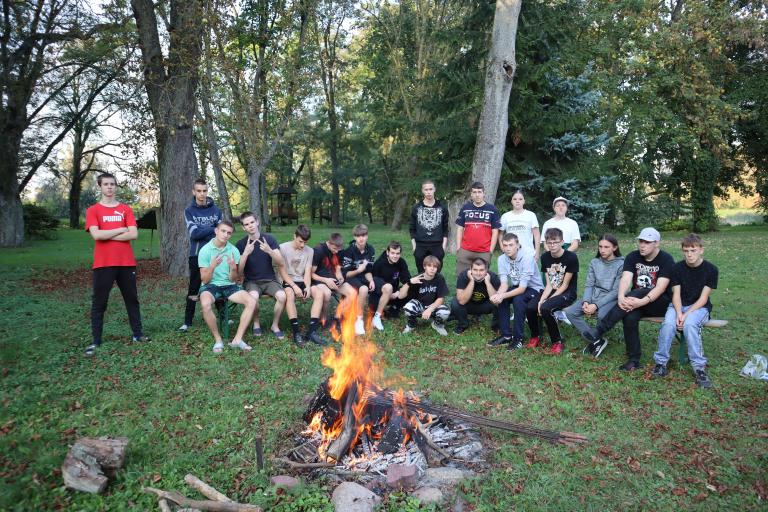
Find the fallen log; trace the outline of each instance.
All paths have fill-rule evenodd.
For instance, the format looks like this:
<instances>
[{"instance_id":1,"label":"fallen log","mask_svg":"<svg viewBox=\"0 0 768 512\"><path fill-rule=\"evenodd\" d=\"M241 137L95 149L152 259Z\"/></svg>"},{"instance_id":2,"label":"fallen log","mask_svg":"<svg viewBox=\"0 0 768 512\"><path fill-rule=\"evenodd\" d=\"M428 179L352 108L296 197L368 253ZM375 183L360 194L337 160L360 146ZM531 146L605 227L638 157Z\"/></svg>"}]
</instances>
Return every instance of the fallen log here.
<instances>
[{"instance_id":1,"label":"fallen log","mask_svg":"<svg viewBox=\"0 0 768 512\"><path fill-rule=\"evenodd\" d=\"M142 487L142 492L153 494L168 501L171 501L182 507L193 508L206 511L217 512L263 512L262 508L254 505L244 504L234 502L223 502L208 500L193 500L186 497L175 491L166 491L150 487Z\"/></svg>"},{"instance_id":2,"label":"fallen log","mask_svg":"<svg viewBox=\"0 0 768 512\"><path fill-rule=\"evenodd\" d=\"M172 511L166 499L160 499L158 502L158 506L161 512L172 512Z\"/></svg>"},{"instance_id":3,"label":"fallen log","mask_svg":"<svg viewBox=\"0 0 768 512\"><path fill-rule=\"evenodd\" d=\"M187 474L183 480L191 487L195 489L208 498L215 501L226 502L232 502L232 500L225 495L192 474Z\"/></svg>"},{"instance_id":4,"label":"fallen log","mask_svg":"<svg viewBox=\"0 0 768 512\"><path fill-rule=\"evenodd\" d=\"M128 442L126 438L86 438L79 438L70 449L62 465L62 475L66 486L72 489L97 494L103 492L108 482L108 476L114 476L115 472L123 466L125 459L125 449Z\"/></svg>"},{"instance_id":5,"label":"fallen log","mask_svg":"<svg viewBox=\"0 0 768 512\"><path fill-rule=\"evenodd\" d=\"M103 492L107 485L108 479L102 471L95 458L84 454L81 458L74 457L72 453L68 453L61 468L64 482L66 487L80 491L97 494Z\"/></svg>"}]
</instances>

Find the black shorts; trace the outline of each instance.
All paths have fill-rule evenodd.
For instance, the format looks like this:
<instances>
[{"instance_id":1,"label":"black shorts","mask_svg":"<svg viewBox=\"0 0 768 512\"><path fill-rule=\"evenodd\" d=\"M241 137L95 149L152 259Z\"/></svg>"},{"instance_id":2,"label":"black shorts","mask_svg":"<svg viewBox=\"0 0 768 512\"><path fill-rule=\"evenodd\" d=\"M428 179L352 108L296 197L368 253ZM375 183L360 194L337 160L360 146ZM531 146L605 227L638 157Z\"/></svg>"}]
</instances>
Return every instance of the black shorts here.
<instances>
[{"instance_id":1,"label":"black shorts","mask_svg":"<svg viewBox=\"0 0 768 512\"><path fill-rule=\"evenodd\" d=\"M369 283L366 279L362 277L354 276L344 282L349 284L356 289L363 287L368 287Z\"/></svg>"},{"instance_id":2,"label":"black shorts","mask_svg":"<svg viewBox=\"0 0 768 512\"><path fill-rule=\"evenodd\" d=\"M294 281L294 284L300 288L303 292L306 288L306 284L302 281ZM292 286L288 283L283 281L283 287L285 288L289 288Z\"/></svg>"}]
</instances>

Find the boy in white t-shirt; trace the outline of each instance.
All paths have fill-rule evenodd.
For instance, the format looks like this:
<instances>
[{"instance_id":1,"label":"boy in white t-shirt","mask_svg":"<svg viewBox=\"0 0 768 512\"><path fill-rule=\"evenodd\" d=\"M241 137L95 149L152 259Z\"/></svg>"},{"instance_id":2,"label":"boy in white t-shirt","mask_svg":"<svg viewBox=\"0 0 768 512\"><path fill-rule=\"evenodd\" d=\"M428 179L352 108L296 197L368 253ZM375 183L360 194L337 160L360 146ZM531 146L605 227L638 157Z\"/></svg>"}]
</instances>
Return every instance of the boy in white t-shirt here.
<instances>
[{"instance_id":1,"label":"boy in white t-shirt","mask_svg":"<svg viewBox=\"0 0 768 512\"><path fill-rule=\"evenodd\" d=\"M565 197L559 196L553 200L553 208L555 216L545 222L541 230L542 240L545 239L547 230L551 228L557 228L561 230L563 234L563 248L569 251L576 252L580 244L581 238L578 224L572 219L566 217L569 203Z\"/></svg>"},{"instance_id":2,"label":"boy in white t-shirt","mask_svg":"<svg viewBox=\"0 0 768 512\"><path fill-rule=\"evenodd\" d=\"M513 233L517 236L520 246L532 249L534 251L536 260L539 258L541 241L540 237L539 224L536 215L532 212L524 208L525 200L522 190L517 190L513 195L511 201L513 209L503 214L500 219L501 225L501 233ZM499 238L499 246L502 247L502 235Z\"/></svg>"}]
</instances>

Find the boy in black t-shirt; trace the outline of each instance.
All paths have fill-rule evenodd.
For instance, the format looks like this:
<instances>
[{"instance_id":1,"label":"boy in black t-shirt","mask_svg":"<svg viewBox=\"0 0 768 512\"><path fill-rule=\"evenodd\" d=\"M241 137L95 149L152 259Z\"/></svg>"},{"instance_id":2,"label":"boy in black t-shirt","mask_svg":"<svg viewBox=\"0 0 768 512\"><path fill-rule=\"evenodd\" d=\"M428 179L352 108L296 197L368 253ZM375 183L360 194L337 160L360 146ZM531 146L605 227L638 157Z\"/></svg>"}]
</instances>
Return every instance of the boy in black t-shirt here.
<instances>
[{"instance_id":1,"label":"boy in black t-shirt","mask_svg":"<svg viewBox=\"0 0 768 512\"><path fill-rule=\"evenodd\" d=\"M322 300L313 300L310 315L310 323L307 333L309 340L319 345L325 345L329 342L317 333L321 315L326 311L334 292L338 291L344 280L341 270L340 260L338 254L343 244L343 237L338 233L332 233L327 241L318 245L313 248L312 273L312 288L319 290Z\"/></svg>"},{"instance_id":2,"label":"boy in black t-shirt","mask_svg":"<svg viewBox=\"0 0 768 512\"><path fill-rule=\"evenodd\" d=\"M400 243L393 240L388 245L386 249L374 263L372 272L375 285L369 296L369 305L375 312L371 323L375 329L383 331L382 315L389 304L396 312L404 303L408 293L409 283L411 278L407 263L401 258L402 248Z\"/></svg>"},{"instance_id":3,"label":"boy in black t-shirt","mask_svg":"<svg viewBox=\"0 0 768 512\"><path fill-rule=\"evenodd\" d=\"M548 251L542 254L541 259L542 268L546 278L546 284L537 301L532 300L527 304L526 313L531 334L531 338L526 348L535 348L540 344L539 321L539 315L544 320L551 339L551 354L560 354L563 349L563 340L554 313L567 307L575 301L579 266L578 258L574 252L565 250L562 245L563 239L563 232L558 228L549 228L545 234L545 241Z\"/></svg>"},{"instance_id":4,"label":"boy in black t-shirt","mask_svg":"<svg viewBox=\"0 0 768 512\"><path fill-rule=\"evenodd\" d=\"M375 250L368 242L368 227L363 224L358 224L353 229L353 235L354 239L345 250L341 252L342 271L345 281L339 289L340 293L346 298L357 301L357 318L354 325L356 335L365 335L365 329L363 316L368 300L368 292L376 289L372 273L373 265L375 258Z\"/></svg>"},{"instance_id":5,"label":"boy in black t-shirt","mask_svg":"<svg viewBox=\"0 0 768 512\"><path fill-rule=\"evenodd\" d=\"M674 261L671 255L659 249L660 235L656 229L649 227L643 229L638 237L638 250L631 252L625 259L618 294L618 302L605 317L599 320L596 327L585 332L583 336L592 343L592 353L602 352L602 346L608 342L602 336L621 320L623 323L624 337L629 360L618 369L624 371L632 371L640 368L641 346L639 331L639 322L641 318L649 316L664 316L669 303L668 286Z\"/></svg>"},{"instance_id":6,"label":"boy in black t-shirt","mask_svg":"<svg viewBox=\"0 0 768 512\"><path fill-rule=\"evenodd\" d=\"M683 260L675 264L671 273L670 285L672 289L672 301L667 310L658 338L658 351L654 354L655 366L653 372L654 377L664 377L668 374L667 365L671 345L677 331L682 331L687 345L689 359L698 385L703 388L710 388L712 384L706 372L707 359L703 355L701 328L709 319L712 307L710 297L711 291L717 288L718 278L718 267L703 259L704 250L702 238L695 234L689 234L682 241Z\"/></svg>"},{"instance_id":7,"label":"boy in black t-shirt","mask_svg":"<svg viewBox=\"0 0 768 512\"><path fill-rule=\"evenodd\" d=\"M492 314L492 324L491 329L495 331L498 329L498 308L489 298L497 292L501 284L498 275L488 270L488 263L483 259L478 257L472 261L470 269L457 275L456 296L451 303L451 313L457 320L457 324L454 330L455 334L461 334L469 327L468 315L479 315Z\"/></svg>"},{"instance_id":8,"label":"boy in black t-shirt","mask_svg":"<svg viewBox=\"0 0 768 512\"><path fill-rule=\"evenodd\" d=\"M427 320L432 319L431 325L441 336L446 336L447 332L444 325L451 313L450 309L444 305L444 298L448 293L448 288L443 276L438 273L441 265L439 259L435 256L429 255L423 259L424 272L410 279L410 283L408 296L410 299L403 308L407 321L403 333L409 333L416 327L418 317Z\"/></svg>"}]
</instances>

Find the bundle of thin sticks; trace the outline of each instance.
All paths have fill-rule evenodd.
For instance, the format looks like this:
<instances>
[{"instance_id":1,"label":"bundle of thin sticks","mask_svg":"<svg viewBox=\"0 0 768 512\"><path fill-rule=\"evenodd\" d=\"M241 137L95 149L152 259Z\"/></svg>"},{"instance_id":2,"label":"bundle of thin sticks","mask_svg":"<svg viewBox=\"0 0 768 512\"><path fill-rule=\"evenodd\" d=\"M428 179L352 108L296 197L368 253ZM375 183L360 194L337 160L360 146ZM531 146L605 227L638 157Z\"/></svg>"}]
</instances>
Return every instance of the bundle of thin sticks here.
<instances>
[{"instance_id":1,"label":"bundle of thin sticks","mask_svg":"<svg viewBox=\"0 0 768 512\"><path fill-rule=\"evenodd\" d=\"M572 432L560 431L552 431L505 421L492 419L444 406L429 404L410 397L405 397L404 403L407 407L417 409L429 414L444 418L448 418L473 424L517 433L521 435L540 438L555 443L570 445L588 442L586 437ZM381 406L392 406L395 402L394 394L390 391L379 392L377 393L372 392L364 394L370 404ZM402 398L397 400L402 404Z\"/></svg>"}]
</instances>

